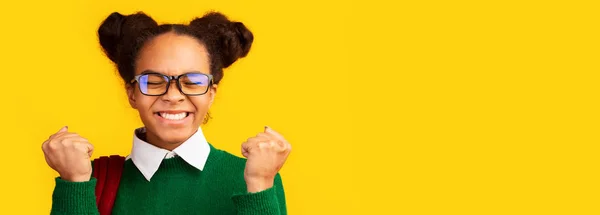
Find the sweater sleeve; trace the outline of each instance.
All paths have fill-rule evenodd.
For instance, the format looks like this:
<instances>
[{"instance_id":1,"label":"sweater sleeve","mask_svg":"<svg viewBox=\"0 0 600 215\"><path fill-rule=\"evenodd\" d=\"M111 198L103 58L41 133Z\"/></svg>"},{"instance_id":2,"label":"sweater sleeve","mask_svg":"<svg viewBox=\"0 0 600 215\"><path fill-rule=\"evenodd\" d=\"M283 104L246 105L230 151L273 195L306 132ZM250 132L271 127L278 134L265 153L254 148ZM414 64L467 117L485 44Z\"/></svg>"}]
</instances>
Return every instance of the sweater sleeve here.
<instances>
[{"instance_id":1,"label":"sweater sleeve","mask_svg":"<svg viewBox=\"0 0 600 215\"><path fill-rule=\"evenodd\" d=\"M277 174L274 182L273 187L263 191L255 193L251 193L237 194L232 197L232 199L239 215L287 215L287 212L285 196L281 175Z\"/></svg>"},{"instance_id":2,"label":"sweater sleeve","mask_svg":"<svg viewBox=\"0 0 600 215\"><path fill-rule=\"evenodd\" d=\"M99 213L96 204L95 191L96 179L94 178L86 182L71 182L63 180L59 177L55 178L56 184L52 197L52 204L51 215L98 215Z\"/></svg>"},{"instance_id":3,"label":"sweater sleeve","mask_svg":"<svg viewBox=\"0 0 600 215\"><path fill-rule=\"evenodd\" d=\"M99 215L99 211L96 203L95 188L97 183L97 179L93 177L88 182L74 182L66 181L58 177L54 179L56 183L52 197L52 204L51 215ZM92 167L94 167L94 162L91 160Z\"/></svg>"}]
</instances>

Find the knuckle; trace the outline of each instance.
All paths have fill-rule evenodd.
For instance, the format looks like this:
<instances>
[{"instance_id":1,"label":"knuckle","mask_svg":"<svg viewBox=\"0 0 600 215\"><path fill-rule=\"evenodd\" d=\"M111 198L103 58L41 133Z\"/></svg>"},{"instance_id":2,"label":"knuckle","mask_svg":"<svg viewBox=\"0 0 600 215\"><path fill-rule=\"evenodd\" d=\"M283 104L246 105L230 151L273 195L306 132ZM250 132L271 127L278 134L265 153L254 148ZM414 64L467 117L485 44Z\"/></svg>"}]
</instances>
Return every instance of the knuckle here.
<instances>
[{"instance_id":1,"label":"knuckle","mask_svg":"<svg viewBox=\"0 0 600 215\"><path fill-rule=\"evenodd\" d=\"M87 148L84 146L80 144L74 144L73 147L75 150L80 151L87 151Z\"/></svg>"},{"instance_id":2,"label":"knuckle","mask_svg":"<svg viewBox=\"0 0 600 215\"><path fill-rule=\"evenodd\" d=\"M58 144L55 142L50 142L49 144L48 142L47 149L51 151L55 151L59 149L60 148L59 144Z\"/></svg>"},{"instance_id":3,"label":"knuckle","mask_svg":"<svg viewBox=\"0 0 600 215\"><path fill-rule=\"evenodd\" d=\"M60 143L59 141L60 145L65 146L71 145L72 143L71 139L64 139L60 141Z\"/></svg>"},{"instance_id":4,"label":"knuckle","mask_svg":"<svg viewBox=\"0 0 600 215\"><path fill-rule=\"evenodd\" d=\"M262 149L267 147L267 143L261 142L258 144L258 147Z\"/></svg>"},{"instance_id":5,"label":"knuckle","mask_svg":"<svg viewBox=\"0 0 600 215\"><path fill-rule=\"evenodd\" d=\"M60 147L65 148L72 148L77 144L73 144L75 143L71 140L67 139L60 142Z\"/></svg>"}]
</instances>

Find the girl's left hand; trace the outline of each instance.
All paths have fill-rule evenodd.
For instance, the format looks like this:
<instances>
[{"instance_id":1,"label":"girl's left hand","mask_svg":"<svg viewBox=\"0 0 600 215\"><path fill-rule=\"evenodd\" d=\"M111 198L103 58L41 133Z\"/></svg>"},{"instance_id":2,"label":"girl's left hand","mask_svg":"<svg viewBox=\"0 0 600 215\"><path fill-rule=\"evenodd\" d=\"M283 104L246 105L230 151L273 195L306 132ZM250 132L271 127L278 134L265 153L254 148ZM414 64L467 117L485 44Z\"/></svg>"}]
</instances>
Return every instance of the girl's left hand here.
<instances>
[{"instance_id":1,"label":"girl's left hand","mask_svg":"<svg viewBox=\"0 0 600 215\"><path fill-rule=\"evenodd\" d=\"M291 151L291 146L282 135L268 127L265 127L265 130L254 137L252 137L242 144L242 155L247 158L244 176L247 186L248 192L259 192L270 188L273 186L274 178L284 164Z\"/></svg>"}]
</instances>

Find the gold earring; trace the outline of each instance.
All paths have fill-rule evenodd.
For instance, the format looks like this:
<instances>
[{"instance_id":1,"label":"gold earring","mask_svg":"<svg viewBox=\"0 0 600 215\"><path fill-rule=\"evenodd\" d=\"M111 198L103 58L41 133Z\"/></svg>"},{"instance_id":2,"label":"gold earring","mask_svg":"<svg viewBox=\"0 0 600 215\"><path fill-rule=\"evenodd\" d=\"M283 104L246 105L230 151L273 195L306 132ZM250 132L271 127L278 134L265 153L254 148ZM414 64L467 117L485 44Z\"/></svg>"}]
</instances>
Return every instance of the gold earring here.
<instances>
[{"instance_id":1,"label":"gold earring","mask_svg":"<svg viewBox=\"0 0 600 215\"><path fill-rule=\"evenodd\" d=\"M208 113L207 111L207 113L204 118L203 123L203 124L207 124L210 118L211 119L212 118L209 111Z\"/></svg>"}]
</instances>

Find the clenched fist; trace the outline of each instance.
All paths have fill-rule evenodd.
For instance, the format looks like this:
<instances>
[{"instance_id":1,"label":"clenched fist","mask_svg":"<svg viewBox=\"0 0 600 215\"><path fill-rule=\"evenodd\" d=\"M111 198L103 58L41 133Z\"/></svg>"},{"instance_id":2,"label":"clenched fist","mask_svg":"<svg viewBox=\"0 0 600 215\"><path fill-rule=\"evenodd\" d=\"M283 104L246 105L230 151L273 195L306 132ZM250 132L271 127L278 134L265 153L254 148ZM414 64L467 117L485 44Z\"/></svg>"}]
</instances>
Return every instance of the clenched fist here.
<instances>
[{"instance_id":1,"label":"clenched fist","mask_svg":"<svg viewBox=\"0 0 600 215\"><path fill-rule=\"evenodd\" d=\"M250 138L242 144L242 155L247 158L244 175L248 190L248 192L257 192L268 189L273 186L274 178L284 164L291 151L291 145L285 140L283 136L266 126L265 130L254 137Z\"/></svg>"},{"instance_id":2,"label":"clenched fist","mask_svg":"<svg viewBox=\"0 0 600 215\"><path fill-rule=\"evenodd\" d=\"M46 161L51 168L58 172L63 180L74 182L80 182L89 181L92 173L92 168L90 159L93 151L93 147L88 140L75 133L68 132L67 127L64 127L56 133L50 136L49 139L44 142L42 146Z\"/></svg>"}]
</instances>

